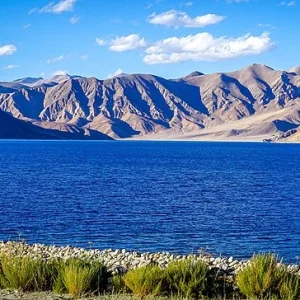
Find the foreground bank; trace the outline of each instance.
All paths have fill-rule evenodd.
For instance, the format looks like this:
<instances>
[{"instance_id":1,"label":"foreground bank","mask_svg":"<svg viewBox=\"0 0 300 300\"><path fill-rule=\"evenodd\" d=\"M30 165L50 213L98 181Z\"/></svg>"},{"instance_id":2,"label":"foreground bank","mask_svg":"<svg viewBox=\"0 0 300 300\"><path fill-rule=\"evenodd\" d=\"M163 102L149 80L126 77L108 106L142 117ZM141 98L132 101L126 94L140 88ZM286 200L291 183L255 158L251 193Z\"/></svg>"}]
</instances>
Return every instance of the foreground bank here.
<instances>
[{"instance_id":1,"label":"foreground bank","mask_svg":"<svg viewBox=\"0 0 300 300\"><path fill-rule=\"evenodd\" d=\"M216 297L235 297L243 295L260 297L267 296L283 299L299 299L300 295L300 264L284 265L275 255L265 254L254 257L250 260L237 260L232 257L214 257L205 253L186 255L176 255L165 252L153 253L142 253L134 251L108 249L104 250L49 246L38 244L31 245L20 242L0 242L0 284L2 288L15 289L26 291L52 291L60 293L70 293L75 297L79 297L86 293L94 294L105 293L132 293L138 296L155 295L167 296L178 295L189 298Z\"/></svg>"}]
</instances>

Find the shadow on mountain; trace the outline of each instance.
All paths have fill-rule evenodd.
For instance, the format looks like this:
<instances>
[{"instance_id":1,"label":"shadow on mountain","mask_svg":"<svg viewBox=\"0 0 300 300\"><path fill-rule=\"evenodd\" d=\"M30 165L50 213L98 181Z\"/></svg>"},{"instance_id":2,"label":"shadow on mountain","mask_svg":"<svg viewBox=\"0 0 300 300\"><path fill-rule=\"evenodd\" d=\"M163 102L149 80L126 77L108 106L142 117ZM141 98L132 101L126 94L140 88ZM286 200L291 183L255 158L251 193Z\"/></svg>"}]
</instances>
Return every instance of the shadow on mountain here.
<instances>
[{"instance_id":1,"label":"shadow on mountain","mask_svg":"<svg viewBox=\"0 0 300 300\"><path fill-rule=\"evenodd\" d=\"M290 130L298 127L298 125L296 124L281 120L275 120L274 123L278 130L283 131L281 132L286 132Z\"/></svg>"},{"instance_id":2,"label":"shadow on mountain","mask_svg":"<svg viewBox=\"0 0 300 300\"><path fill-rule=\"evenodd\" d=\"M139 134L140 132L135 130L127 123L119 119L112 119L113 122L111 126L112 131L121 138L128 138Z\"/></svg>"},{"instance_id":3,"label":"shadow on mountain","mask_svg":"<svg viewBox=\"0 0 300 300\"><path fill-rule=\"evenodd\" d=\"M75 133L66 132L58 131L60 130L45 129L22 120L17 119L0 110L0 139L42 139L75 140L113 140L108 136L100 132L89 130L89 135L85 135L85 131L82 129Z\"/></svg>"}]
</instances>

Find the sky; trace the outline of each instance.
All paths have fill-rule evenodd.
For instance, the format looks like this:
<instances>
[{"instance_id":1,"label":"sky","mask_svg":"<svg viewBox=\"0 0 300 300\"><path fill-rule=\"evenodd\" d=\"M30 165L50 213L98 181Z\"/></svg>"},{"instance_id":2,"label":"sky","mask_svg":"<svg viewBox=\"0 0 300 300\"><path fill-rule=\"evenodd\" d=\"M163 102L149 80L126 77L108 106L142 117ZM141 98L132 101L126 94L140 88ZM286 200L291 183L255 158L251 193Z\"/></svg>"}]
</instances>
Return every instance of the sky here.
<instances>
[{"instance_id":1,"label":"sky","mask_svg":"<svg viewBox=\"0 0 300 300\"><path fill-rule=\"evenodd\" d=\"M67 74L105 79L121 73L149 73L168 78L178 78L197 70L206 74L216 72L227 72L240 69L254 63L265 64L275 69L287 70L300 64L300 26L299 22L300 12L300 0L291 1L271 0L99 0L0 0L0 81L8 81L25 77L50 77L56 74Z\"/></svg>"}]
</instances>

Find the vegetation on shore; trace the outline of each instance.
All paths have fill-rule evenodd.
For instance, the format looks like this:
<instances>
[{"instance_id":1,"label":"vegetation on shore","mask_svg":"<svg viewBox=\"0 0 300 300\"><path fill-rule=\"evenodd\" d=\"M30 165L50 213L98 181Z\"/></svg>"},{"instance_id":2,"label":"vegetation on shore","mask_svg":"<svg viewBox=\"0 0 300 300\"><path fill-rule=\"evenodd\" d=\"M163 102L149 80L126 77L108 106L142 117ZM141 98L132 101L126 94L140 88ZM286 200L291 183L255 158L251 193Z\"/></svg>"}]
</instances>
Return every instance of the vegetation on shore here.
<instances>
[{"instance_id":1,"label":"vegetation on shore","mask_svg":"<svg viewBox=\"0 0 300 300\"><path fill-rule=\"evenodd\" d=\"M19 290L23 292L33 292L52 291L59 294L65 293L69 294L75 299L88 295L92 296L111 293L130 294L143 298L147 296L175 297L187 299L246 299L282 299L293 300L300 299L300 279L298 275L290 273L285 265L273 254L261 254L253 256L245 267L239 271L232 280L221 276L213 268L209 268L205 262L199 261L175 261L169 264L163 269L155 264L130 270L126 274L114 276L100 262L86 259L72 259L67 260L53 259L47 261L26 256L22 257L0 253L0 289Z\"/></svg>"}]
</instances>

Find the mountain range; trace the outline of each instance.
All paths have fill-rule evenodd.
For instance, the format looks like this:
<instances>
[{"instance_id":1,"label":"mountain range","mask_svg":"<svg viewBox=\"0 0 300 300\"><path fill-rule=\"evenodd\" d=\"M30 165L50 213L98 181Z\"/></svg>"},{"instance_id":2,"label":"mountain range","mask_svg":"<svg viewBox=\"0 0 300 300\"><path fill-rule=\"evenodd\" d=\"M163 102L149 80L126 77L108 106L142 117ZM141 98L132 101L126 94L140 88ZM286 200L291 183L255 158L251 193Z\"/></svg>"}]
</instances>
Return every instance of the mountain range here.
<instances>
[{"instance_id":1,"label":"mountain range","mask_svg":"<svg viewBox=\"0 0 300 300\"><path fill-rule=\"evenodd\" d=\"M0 82L0 138L49 138L78 139L126 139L227 140L287 141L300 142L300 66L287 71L276 70L264 65L254 64L236 72L207 74L196 71L184 77L175 79L166 79L158 76L146 74L124 74L105 80L66 75L58 75L48 79L27 77L10 82Z\"/></svg>"}]
</instances>

